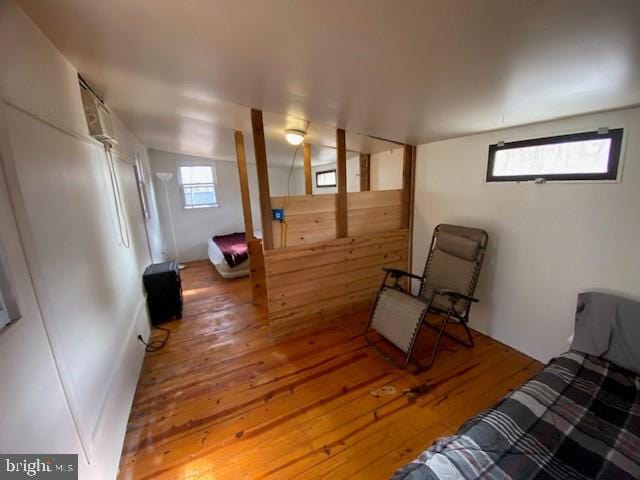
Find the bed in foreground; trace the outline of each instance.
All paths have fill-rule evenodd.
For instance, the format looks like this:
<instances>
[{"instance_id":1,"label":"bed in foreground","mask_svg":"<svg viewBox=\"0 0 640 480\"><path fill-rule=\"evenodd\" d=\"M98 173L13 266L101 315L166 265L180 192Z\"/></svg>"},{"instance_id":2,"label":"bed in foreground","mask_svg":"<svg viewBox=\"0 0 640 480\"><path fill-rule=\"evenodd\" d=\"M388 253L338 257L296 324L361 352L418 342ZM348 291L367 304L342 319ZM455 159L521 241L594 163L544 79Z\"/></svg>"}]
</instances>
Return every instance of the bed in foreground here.
<instances>
[{"instance_id":1,"label":"bed in foreground","mask_svg":"<svg viewBox=\"0 0 640 480\"><path fill-rule=\"evenodd\" d=\"M554 359L534 378L508 395L495 406L466 422L455 435L439 440L415 460L395 473L392 480L473 479L479 478L494 479L635 479L640 478L640 371L640 304L604 294L583 294L579 300L576 318L576 335L570 351Z\"/></svg>"}]
</instances>

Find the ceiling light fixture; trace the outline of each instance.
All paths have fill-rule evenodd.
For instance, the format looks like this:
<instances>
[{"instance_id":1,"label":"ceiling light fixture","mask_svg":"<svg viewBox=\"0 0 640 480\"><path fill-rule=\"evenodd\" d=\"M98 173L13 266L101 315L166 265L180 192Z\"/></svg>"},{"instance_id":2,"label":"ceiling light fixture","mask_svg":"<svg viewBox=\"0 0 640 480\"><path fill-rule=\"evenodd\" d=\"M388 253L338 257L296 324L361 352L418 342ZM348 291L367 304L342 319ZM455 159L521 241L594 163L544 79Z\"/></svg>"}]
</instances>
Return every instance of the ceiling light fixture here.
<instances>
[{"instance_id":1,"label":"ceiling light fixture","mask_svg":"<svg viewBox=\"0 0 640 480\"><path fill-rule=\"evenodd\" d=\"M304 140L306 132L301 130L295 129L286 129L284 133L285 133L285 137L288 143L295 146L300 145Z\"/></svg>"}]
</instances>

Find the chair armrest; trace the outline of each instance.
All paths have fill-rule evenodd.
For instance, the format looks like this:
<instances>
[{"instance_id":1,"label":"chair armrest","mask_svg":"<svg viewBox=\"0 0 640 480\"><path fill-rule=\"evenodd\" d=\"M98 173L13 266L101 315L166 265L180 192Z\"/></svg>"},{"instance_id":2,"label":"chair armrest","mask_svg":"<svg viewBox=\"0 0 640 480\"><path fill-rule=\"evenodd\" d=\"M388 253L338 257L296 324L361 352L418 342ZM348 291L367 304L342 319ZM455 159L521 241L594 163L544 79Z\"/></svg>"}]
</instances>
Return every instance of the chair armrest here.
<instances>
[{"instance_id":1,"label":"chair armrest","mask_svg":"<svg viewBox=\"0 0 640 480\"><path fill-rule=\"evenodd\" d=\"M383 268L384 273L385 272L393 278L400 278L404 276L407 276L421 281L422 277L405 271L393 268Z\"/></svg>"},{"instance_id":2,"label":"chair armrest","mask_svg":"<svg viewBox=\"0 0 640 480\"><path fill-rule=\"evenodd\" d=\"M479 300L475 298L461 293L450 289L437 288L432 291L436 294L450 297L451 298L457 300L463 299L468 301L477 303Z\"/></svg>"}]
</instances>

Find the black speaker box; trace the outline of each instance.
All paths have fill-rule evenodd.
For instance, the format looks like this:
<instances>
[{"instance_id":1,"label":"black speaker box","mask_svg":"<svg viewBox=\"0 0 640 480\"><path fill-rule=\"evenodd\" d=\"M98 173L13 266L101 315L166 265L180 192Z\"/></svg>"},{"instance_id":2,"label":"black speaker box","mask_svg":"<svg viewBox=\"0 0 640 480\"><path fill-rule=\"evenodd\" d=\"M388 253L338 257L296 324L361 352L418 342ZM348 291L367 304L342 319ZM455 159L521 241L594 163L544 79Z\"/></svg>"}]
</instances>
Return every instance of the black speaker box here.
<instances>
[{"instance_id":1,"label":"black speaker box","mask_svg":"<svg viewBox=\"0 0 640 480\"><path fill-rule=\"evenodd\" d=\"M147 293L147 302L151 321L153 325L175 318L182 319L182 293L179 268L177 262L172 261L149 265L143 275L143 283Z\"/></svg>"}]
</instances>

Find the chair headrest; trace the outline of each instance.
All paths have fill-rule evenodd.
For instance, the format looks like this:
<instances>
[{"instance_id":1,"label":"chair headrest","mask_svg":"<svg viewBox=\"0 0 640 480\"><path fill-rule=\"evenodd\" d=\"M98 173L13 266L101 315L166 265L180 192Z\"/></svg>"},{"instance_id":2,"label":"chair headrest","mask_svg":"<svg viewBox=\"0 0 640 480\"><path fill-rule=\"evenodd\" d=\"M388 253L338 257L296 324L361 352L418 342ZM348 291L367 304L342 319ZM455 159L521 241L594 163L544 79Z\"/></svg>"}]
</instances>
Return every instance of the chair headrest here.
<instances>
[{"instance_id":1,"label":"chair headrest","mask_svg":"<svg viewBox=\"0 0 640 480\"><path fill-rule=\"evenodd\" d=\"M471 261L476 260L480 246L479 242L475 240L466 237L443 231L440 231L437 236L436 243L436 247L437 249L455 256Z\"/></svg>"}]
</instances>

